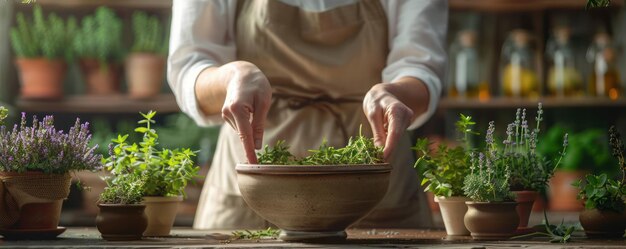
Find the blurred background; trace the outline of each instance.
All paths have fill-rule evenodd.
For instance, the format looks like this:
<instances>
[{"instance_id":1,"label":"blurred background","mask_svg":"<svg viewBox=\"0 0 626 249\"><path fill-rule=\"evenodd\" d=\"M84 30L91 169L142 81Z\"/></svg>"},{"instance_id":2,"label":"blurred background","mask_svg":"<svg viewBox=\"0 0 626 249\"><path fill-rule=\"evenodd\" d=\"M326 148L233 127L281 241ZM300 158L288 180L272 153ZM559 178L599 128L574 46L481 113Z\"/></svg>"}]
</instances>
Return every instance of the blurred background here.
<instances>
[{"instance_id":1,"label":"blurred background","mask_svg":"<svg viewBox=\"0 0 626 249\"><path fill-rule=\"evenodd\" d=\"M493 120L502 125L496 133L503 134L503 125L513 121L516 107L527 108L534 117L538 101L542 102L545 112L539 149L545 156L554 156L561 150L563 133L570 132L570 148L542 200L536 204L536 211L546 207L567 216L582 208L570 183L588 173L608 172L615 175L617 165L608 149L607 129L614 123L622 133L626 132L626 100L624 96L626 75L626 11L624 0L613 0L609 8L585 10L586 0L448 0L450 9L447 44L449 63L445 89L436 114L425 126L411 134L415 137L427 137L439 143L455 143L454 123L460 113L472 116L478 123L477 131L485 131L488 121ZM200 152L197 159L204 176L208 170L220 127L201 128L180 112L174 98L165 81L165 68L172 0L40 0L22 1L0 0L0 33L6 37L0 44L0 104L10 107L13 122L20 111L33 115L54 114L58 127L68 128L77 117L92 124L93 144L100 144L100 153L104 153L111 138L118 133L131 133L139 117L138 112L157 111L161 145L165 147L189 147ZM93 225L97 210L94 202L104 185L97 174L83 173L77 175L85 185L93 187L91 191L73 190L63 209L62 225ZM203 182L201 178L188 187L186 200L177 218L176 225L190 226ZM26 59L22 57L48 57L56 60ZM433 204L432 209L438 221L437 207ZM476 138L475 144L480 145L482 138ZM39 55L32 51L45 51Z\"/></svg>"}]
</instances>

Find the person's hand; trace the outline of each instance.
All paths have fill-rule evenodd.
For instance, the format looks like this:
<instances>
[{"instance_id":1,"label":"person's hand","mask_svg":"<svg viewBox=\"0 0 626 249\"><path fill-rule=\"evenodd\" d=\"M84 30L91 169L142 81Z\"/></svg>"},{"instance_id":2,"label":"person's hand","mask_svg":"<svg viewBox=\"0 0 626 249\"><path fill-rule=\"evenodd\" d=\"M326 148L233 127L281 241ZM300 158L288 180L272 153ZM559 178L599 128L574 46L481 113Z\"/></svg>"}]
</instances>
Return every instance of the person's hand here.
<instances>
[{"instance_id":1,"label":"person's hand","mask_svg":"<svg viewBox=\"0 0 626 249\"><path fill-rule=\"evenodd\" d=\"M227 82L226 93L223 106L221 110L223 119L231 125L238 133L244 148L247 159L249 163L253 164L257 163L257 158L255 153L255 149L261 149L265 121L270 105L272 93L271 87L267 78L254 64L240 61L227 64L222 66L221 70L227 70L223 80Z\"/></svg>"},{"instance_id":2,"label":"person's hand","mask_svg":"<svg viewBox=\"0 0 626 249\"><path fill-rule=\"evenodd\" d=\"M398 99L392 92L394 84L386 84L382 83L374 86L369 90L364 99L363 108L365 114L372 128L375 145L380 146L384 146L384 159L389 162L389 157L401 136L402 136L410 124L414 115L414 111Z\"/></svg>"}]
</instances>

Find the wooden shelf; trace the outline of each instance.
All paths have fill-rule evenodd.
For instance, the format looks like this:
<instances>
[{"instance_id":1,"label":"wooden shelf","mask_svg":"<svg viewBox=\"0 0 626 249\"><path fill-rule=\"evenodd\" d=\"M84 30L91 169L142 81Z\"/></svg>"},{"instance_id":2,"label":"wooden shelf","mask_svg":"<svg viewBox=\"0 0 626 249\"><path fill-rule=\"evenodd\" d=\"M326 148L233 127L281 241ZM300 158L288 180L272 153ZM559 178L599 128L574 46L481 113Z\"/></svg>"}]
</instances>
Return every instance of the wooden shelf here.
<instances>
[{"instance_id":1,"label":"wooden shelf","mask_svg":"<svg viewBox=\"0 0 626 249\"><path fill-rule=\"evenodd\" d=\"M172 7L172 0L37 0L36 3L45 6L50 6L68 8L89 8L101 6L118 7L130 8L153 9L166 9Z\"/></svg>"},{"instance_id":2,"label":"wooden shelf","mask_svg":"<svg viewBox=\"0 0 626 249\"><path fill-rule=\"evenodd\" d=\"M101 96L78 95L74 96L67 96L61 100L55 100L51 101L41 100L18 99L15 106L21 111L27 112L46 113L129 113L146 112L152 110L162 113L170 113L179 111L174 95L170 94L163 94L154 98L146 100L138 100L132 99L125 95Z\"/></svg>"},{"instance_id":3,"label":"wooden shelf","mask_svg":"<svg viewBox=\"0 0 626 249\"><path fill-rule=\"evenodd\" d=\"M586 107L592 108L595 107L626 107L626 99L622 98L615 100L611 100L607 98L581 97L559 98L551 97L547 97L536 99L524 99L506 98L502 97L485 100L471 99L464 99L447 98L443 97L439 104L439 109L499 109L522 108L536 108L538 103L541 102L544 108L563 108Z\"/></svg>"},{"instance_id":4,"label":"wooden shelf","mask_svg":"<svg viewBox=\"0 0 626 249\"><path fill-rule=\"evenodd\" d=\"M455 10L470 10L479 11L502 12L538 11L552 9L584 9L588 0L449 0L449 8ZM611 6L612 8L624 6L624 0L611 0Z\"/></svg>"}]
</instances>

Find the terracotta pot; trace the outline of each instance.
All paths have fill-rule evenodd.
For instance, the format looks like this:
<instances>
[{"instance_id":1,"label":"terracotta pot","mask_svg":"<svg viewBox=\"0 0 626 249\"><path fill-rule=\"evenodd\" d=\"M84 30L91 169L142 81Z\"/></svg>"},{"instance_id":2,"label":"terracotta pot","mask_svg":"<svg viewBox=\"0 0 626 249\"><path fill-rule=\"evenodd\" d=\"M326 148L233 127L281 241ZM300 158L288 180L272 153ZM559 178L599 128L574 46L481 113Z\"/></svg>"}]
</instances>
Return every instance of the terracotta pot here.
<instances>
[{"instance_id":1,"label":"terracotta pot","mask_svg":"<svg viewBox=\"0 0 626 249\"><path fill-rule=\"evenodd\" d=\"M146 206L142 204L127 205L121 204L98 204L100 211L96 219L96 225L98 230L101 234L103 239L113 241L119 241L140 240L144 231L146 230L148 222L147 217L144 211Z\"/></svg>"},{"instance_id":2,"label":"terracotta pot","mask_svg":"<svg viewBox=\"0 0 626 249\"><path fill-rule=\"evenodd\" d=\"M557 170L550 181L549 202L550 209L554 211L569 211L569 212L582 210L584 206L582 201L577 199L577 195L579 190L571 185L575 181L583 179L587 172L583 171L569 171Z\"/></svg>"},{"instance_id":3,"label":"terracotta pot","mask_svg":"<svg viewBox=\"0 0 626 249\"><path fill-rule=\"evenodd\" d=\"M160 93L164 75L165 63L165 57L157 54L143 53L132 53L127 57L126 64L126 70L128 89L131 98L140 99L146 99L154 97Z\"/></svg>"},{"instance_id":4,"label":"terracotta pot","mask_svg":"<svg viewBox=\"0 0 626 249\"><path fill-rule=\"evenodd\" d=\"M517 204L516 210L519 216L519 228L527 228L531 212L532 212L533 205L539 194L537 191L512 191L515 195L515 200Z\"/></svg>"},{"instance_id":5,"label":"terracotta pot","mask_svg":"<svg viewBox=\"0 0 626 249\"><path fill-rule=\"evenodd\" d=\"M148 226L143 235L146 236L169 236L176 217L179 204L183 200L182 196L176 196L172 197L144 197L143 202L146 206L145 212L148 218Z\"/></svg>"},{"instance_id":6,"label":"terracotta pot","mask_svg":"<svg viewBox=\"0 0 626 249\"><path fill-rule=\"evenodd\" d=\"M436 198L434 194L431 192L426 192L426 195L431 212L441 212L439 204L436 202Z\"/></svg>"},{"instance_id":7,"label":"terracotta pot","mask_svg":"<svg viewBox=\"0 0 626 249\"><path fill-rule=\"evenodd\" d=\"M597 209L587 209L580 212L579 219L587 237L592 238L620 238L623 236L626 229L626 210L621 213L610 211L601 211Z\"/></svg>"},{"instance_id":8,"label":"terracotta pot","mask_svg":"<svg viewBox=\"0 0 626 249\"><path fill-rule=\"evenodd\" d=\"M28 171L23 173L7 172L0 172L0 176L7 177L22 177L31 178L30 183L25 179L12 180L21 182L24 186L20 187L15 183L12 184L12 205L15 204L16 211L18 203L25 203L19 210L19 217L8 229L50 230L54 230L58 228L62 207L63 201L69 193L71 181L69 175L57 175L57 177L63 178L68 177L64 180L50 179L54 184L50 185L43 182L39 187L35 184L46 180L49 175L36 171ZM53 188L54 194L60 196L51 198L41 196L47 196L52 192L46 192ZM5 203L6 199L0 200L3 205L9 205L9 203ZM3 191L4 186L0 186L0 191ZM11 180L5 180L8 182L2 184L7 184Z\"/></svg>"},{"instance_id":9,"label":"terracotta pot","mask_svg":"<svg viewBox=\"0 0 626 249\"><path fill-rule=\"evenodd\" d=\"M244 199L251 209L265 219L282 229L284 233L279 237L284 240L317 239L342 239L346 237L345 229L369 213L380 202L387 192L391 168L390 164L303 166L305 165L261 165L239 164L236 167L239 187Z\"/></svg>"},{"instance_id":10,"label":"terracotta pot","mask_svg":"<svg viewBox=\"0 0 626 249\"><path fill-rule=\"evenodd\" d=\"M470 233L465 226L464 221L464 217L467 211L467 206L464 202L470 201L470 198L464 197L440 197L438 196L434 198L435 202L439 203L440 208L444 224L448 235L457 236L466 236L470 234Z\"/></svg>"},{"instance_id":11,"label":"terracotta pot","mask_svg":"<svg viewBox=\"0 0 626 249\"><path fill-rule=\"evenodd\" d=\"M467 201L468 210L464 218L465 224L474 239L485 240L491 240L508 239L516 230L519 224L519 216L516 210L517 203L513 202L507 202L493 203Z\"/></svg>"},{"instance_id":12,"label":"terracotta pot","mask_svg":"<svg viewBox=\"0 0 626 249\"><path fill-rule=\"evenodd\" d=\"M102 65L99 61L95 59L86 58L80 60L80 65L87 87L87 94L94 95L110 95L119 93L120 83L120 66L114 63L110 63L106 65Z\"/></svg>"},{"instance_id":13,"label":"terracotta pot","mask_svg":"<svg viewBox=\"0 0 626 249\"><path fill-rule=\"evenodd\" d=\"M55 60L51 60L43 58L19 58L15 60L18 69L21 81L21 95L23 98L34 99L59 99L63 97L63 83L67 69L67 65L65 61L59 59Z\"/></svg>"}]
</instances>

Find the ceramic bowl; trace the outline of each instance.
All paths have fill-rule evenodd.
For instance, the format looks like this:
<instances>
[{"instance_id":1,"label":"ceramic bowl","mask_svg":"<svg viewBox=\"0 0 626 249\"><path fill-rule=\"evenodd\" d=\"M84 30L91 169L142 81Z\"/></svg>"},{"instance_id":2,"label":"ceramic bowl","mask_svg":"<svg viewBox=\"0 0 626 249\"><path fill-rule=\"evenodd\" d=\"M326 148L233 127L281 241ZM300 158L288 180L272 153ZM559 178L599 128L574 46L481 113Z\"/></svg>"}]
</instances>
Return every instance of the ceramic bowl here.
<instances>
[{"instance_id":1,"label":"ceramic bowl","mask_svg":"<svg viewBox=\"0 0 626 249\"><path fill-rule=\"evenodd\" d=\"M384 197L388 189L391 166L387 164L355 165L317 165L313 166L293 165L262 165L238 164L236 168L238 175L238 184L245 201L257 214L282 229L281 239L286 240L314 239L322 237L345 237L345 229L369 213Z\"/></svg>"}]
</instances>

